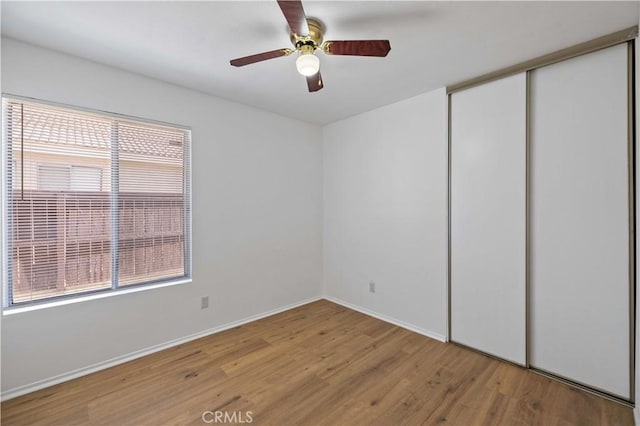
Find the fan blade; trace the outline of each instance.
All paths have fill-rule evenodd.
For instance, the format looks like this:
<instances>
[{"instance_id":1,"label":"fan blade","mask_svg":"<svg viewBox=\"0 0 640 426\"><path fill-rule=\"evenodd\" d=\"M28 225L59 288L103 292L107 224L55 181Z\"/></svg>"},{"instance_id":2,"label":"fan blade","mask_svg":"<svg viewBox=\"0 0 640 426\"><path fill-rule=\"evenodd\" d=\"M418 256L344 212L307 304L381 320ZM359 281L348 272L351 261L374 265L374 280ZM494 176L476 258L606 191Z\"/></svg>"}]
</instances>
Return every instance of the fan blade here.
<instances>
[{"instance_id":1,"label":"fan blade","mask_svg":"<svg viewBox=\"0 0 640 426\"><path fill-rule=\"evenodd\" d=\"M295 51L291 49L285 48L271 51L248 56L231 60L230 63L233 66L239 67L258 62L271 59L289 55Z\"/></svg>"},{"instance_id":2,"label":"fan blade","mask_svg":"<svg viewBox=\"0 0 640 426\"><path fill-rule=\"evenodd\" d=\"M306 78L309 92L315 92L320 90L324 87L323 82L320 71L317 71L319 72L311 76L307 76Z\"/></svg>"},{"instance_id":3,"label":"fan blade","mask_svg":"<svg viewBox=\"0 0 640 426\"><path fill-rule=\"evenodd\" d=\"M391 49L389 40L348 40L344 41L326 41L321 47L325 54L334 55L372 56L379 57L385 57Z\"/></svg>"},{"instance_id":4,"label":"fan blade","mask_svg":"<svg viewBox=\"0 0 640 426\"><path fill-rule=\"evenodd\" d=\"M305 36L309 35L309 30L304 10L300 0L278 0L278 3L287 21L292 33L293 33L299 36Z\"/></svg>"}]
</instances>

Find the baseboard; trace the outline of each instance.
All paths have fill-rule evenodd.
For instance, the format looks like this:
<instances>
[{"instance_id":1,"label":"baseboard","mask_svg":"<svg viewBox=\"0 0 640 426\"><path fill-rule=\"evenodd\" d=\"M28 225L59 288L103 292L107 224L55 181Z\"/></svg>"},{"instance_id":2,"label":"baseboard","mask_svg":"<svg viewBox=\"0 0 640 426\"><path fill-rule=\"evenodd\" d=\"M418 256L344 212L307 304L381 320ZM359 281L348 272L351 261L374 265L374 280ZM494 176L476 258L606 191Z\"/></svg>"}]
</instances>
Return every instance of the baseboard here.
<instances>
[{"instance_id":1,"label":"baseboard","mask_svg":"<svg viewBox=\"0 0 640 426\"><path fill-rule=\"evenodd\" d=\"M334 297L325 295L324 299L348 308L362 313L392 324L431 338L442 342L446 342L446 336L433 332L414 325L376 312L350 303Z\"/></svg>"},{"instance_id":2,"label":"baseboard","mask_svg":"<svg viewBox=\"0 0 640 426\"><path fill-rule=\"evenodd\" d=\"M634 418L634 423L636 426L640 426L640 407L636 406L633 410Z\"/></svg>"},{"instance_id":3,"label":"baseboard","mask_svg":"<svg viewBox=\"0 0 640 426\"><path fill-rule=\"evenodd\" d=\"M138 358L204 337L236 327L251 322L283 312L310 303L323 299L323 296L318 296L248 317L183 337L169 341L107 360L102 362L78 369L49 378L2 392L0 400L4 401L51 386L109 368Z\"/></svg>"}]
</instances>

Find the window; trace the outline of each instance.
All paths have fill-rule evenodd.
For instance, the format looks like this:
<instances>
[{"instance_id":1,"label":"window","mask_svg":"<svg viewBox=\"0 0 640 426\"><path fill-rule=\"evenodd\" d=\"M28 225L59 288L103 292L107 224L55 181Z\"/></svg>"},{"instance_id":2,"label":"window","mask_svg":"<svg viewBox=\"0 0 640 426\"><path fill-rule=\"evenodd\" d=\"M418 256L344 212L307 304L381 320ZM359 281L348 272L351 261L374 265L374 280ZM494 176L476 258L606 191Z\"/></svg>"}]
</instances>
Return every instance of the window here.
<instances>
[{"instance_id":1,"label":"window","mask_svg":"<svg viewBox=\"0 0 640 426\"><path fill-rule=\"evenodd\" d=\"M190 131L184 128L105 113L82 110L32 100L4 97L3 102L3 158L5 209L3 213L5 269L5 306L13 306L92 292L116 291L127 287L183 280L190 277L190 196L189 179L190 157Z\"/></svg>"},{"instance_id":2,"label":"window","mask_svg":"<svg viewBox=\"0 0 640 426\"><path fill-rule=\"evenodd\" d=\"M37 186L38 190L57 191L70 191L71 181L70 170L70 166L46 165L39 165L37 171Z\"/></svg>"},{"instance_id":3,"label":"window","mask_svg":"<svg viewBox=\"0 0 640 426\"><path fill-rule=\"evenodd\" d=\"M100 168L79 166L55 165L38 165L38 190L69 191L101 191L102 181L102 171Z\"/></svg>"}]
</instances>

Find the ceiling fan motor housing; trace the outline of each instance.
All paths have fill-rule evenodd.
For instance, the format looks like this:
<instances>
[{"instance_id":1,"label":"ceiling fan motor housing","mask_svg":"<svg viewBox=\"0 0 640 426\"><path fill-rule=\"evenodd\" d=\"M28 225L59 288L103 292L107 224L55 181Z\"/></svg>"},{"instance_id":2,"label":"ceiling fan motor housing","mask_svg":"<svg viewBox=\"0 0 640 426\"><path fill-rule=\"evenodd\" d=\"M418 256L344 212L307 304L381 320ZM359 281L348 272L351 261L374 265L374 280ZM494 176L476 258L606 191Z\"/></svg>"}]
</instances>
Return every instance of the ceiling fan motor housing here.
<instances>
[{"instance_id":1,"label":"ceiling fan motor housing","mask_svg":"<svg viewBox=\"0 0 640 426\"><path fill-rule=\"evenodd\" d=\"M290 37L291 41L298 51L306 53L310 50L312 52L322 44L324 30L322 24L318 21L314 19L308 18L307 23L309 30L309 34L305 36L300 36L291 32ZM312 47L310 49L306 46Z\"/></svg>"}]
</instances>

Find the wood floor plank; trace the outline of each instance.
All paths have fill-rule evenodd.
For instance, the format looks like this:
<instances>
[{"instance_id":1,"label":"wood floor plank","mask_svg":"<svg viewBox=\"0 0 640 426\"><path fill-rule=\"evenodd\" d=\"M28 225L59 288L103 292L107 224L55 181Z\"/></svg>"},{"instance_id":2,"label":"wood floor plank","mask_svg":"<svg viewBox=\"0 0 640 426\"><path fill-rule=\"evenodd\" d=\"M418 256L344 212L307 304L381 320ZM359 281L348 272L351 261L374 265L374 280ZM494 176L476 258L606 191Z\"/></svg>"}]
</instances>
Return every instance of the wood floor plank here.
<instances>
[{"instance_id":1,"label":"wood floor plank","mask_svg":"<svg viewBox=\"0 0 640 426\"><path fill-rule=\"evenodd\" d=\"M247 414L255 425L510 425L633 425L633 414L630 408L454 344L445 344L324 300L187 343L80 378L3 402L1 417L2 425L132 425L203 425L202 413L218 411L234 417L226 419L247 424Z\"/></svg>"}]
</instances>

